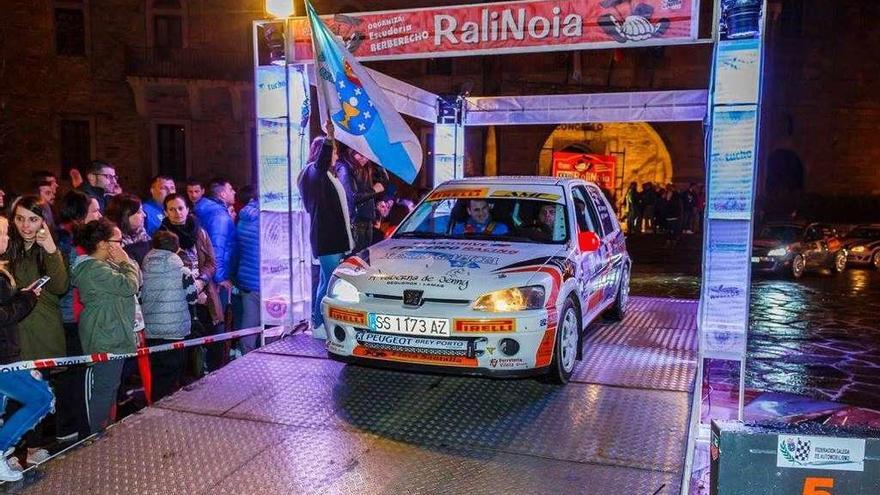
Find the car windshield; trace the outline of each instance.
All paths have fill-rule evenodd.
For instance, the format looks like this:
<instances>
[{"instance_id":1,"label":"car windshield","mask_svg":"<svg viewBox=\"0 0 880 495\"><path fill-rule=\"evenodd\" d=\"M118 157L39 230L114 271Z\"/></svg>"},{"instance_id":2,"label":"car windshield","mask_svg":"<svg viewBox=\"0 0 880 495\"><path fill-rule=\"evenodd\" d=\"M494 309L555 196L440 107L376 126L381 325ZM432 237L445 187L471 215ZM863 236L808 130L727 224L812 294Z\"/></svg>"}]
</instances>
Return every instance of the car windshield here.
<instances>
[{"instance_id":1,"label":"car windshield","mask_svg":"<svg viewBox=\"0 0 880 495\"><path fill-rule=\"evenodd\" d=\"M780 226L767 226L762 229L758 237L760 239L768 239L779 240L785 242L793 242L799 239L804 229L798 226L786 225Z\"/></svg>"},{"instance_id":2,"label":"car windshield","mask_svg":"<svg viewBox=\"0 0 880 495\"><path fill-rule=\"evenodd\" d=\"M873 240L880 239L880 229L874 228L859 227L855 229L848 233L846 237L852 239L869 239Z\"/></svg>"},{"instance_id":3,"label":"car windshield","mask_svg":"<svg viewBox=\"0 0 880 495\"><path fill-rule=\"evenodd\" d=\"M428 200L420 204L396 231L394 238L457 239L478 239L533 243L565 243L568 239L568 233L565 208L563 204L549 201L530 199L502 199L498 198L480 199L441 198L436 200Z\"/></svg>"}]
</instances>

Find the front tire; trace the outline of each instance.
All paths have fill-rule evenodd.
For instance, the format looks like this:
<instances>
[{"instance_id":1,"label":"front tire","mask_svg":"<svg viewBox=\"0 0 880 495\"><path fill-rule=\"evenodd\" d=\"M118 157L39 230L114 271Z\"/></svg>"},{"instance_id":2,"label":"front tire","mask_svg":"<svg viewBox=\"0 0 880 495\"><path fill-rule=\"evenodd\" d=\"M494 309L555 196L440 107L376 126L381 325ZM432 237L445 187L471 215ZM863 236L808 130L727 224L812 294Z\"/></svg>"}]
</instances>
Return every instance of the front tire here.
<instances>
[{"instance_id":1,"label":"front tire","mask_svg":"<svg viewBox=\"0 0 880 495\"><path fill-rule=\"evenodd\" d=\"M838 252L835 256L833 260L832 271L838 273L842 273L846 268L846 264L847 260L846 258L846 254L842 252Z\"/></svg>"},{"instance_id":2,"label":"front tire","mask_svg":"<svg viewBox=\"0 0 880 495\"><path fill-rule=\"evenodd\" d=\"M568 382L574 370L576 363L581 334L581 325L580 318L571 299L566 299L562 309L557 327L556 340L554 348L554 356L550 366L549 377L553 383L564 384Z\"/></svg>"},{"instance_id":3,"label":"front tire","mask_svg":"<svg viewBox=\"0 0 880 495\"><path fill-rule=\"evenodd\" d=\"M805 271L806 265L805 257L801 254L796 254L792 261L791 268L791 273L792 277L796 279L801 277Z\"/></svg>"},{"instance_id":4,"label":"front tire","mask_svg":"<svg viewBox=\"0 0 880 495\"><path fill-rule=\"evenodd\" d=\"M880 250L876 250L878 251L875 251L872 257L871 263L874 268L880 270Z\"/></svg>"}]
</instances>

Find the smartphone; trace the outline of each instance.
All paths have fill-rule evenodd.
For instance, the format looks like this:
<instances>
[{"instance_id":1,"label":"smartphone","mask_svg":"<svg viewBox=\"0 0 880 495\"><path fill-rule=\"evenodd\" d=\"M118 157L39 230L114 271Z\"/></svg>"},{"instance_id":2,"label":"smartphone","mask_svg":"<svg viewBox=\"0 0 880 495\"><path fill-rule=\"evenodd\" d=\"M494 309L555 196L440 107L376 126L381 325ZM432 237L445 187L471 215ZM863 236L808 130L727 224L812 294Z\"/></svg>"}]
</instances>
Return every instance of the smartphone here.
<instances>
[{"instance_id":1,"label":"smartphone","mask_svg":"<svg viewBox=\"0 0 880 495\"><path fill-rule=\"evenodd\" d=\"M41 288L52 278L48 276L44 276L38 279L27 288L27 290L32 290L36 289Z\"/></svg>"}]
</instances>

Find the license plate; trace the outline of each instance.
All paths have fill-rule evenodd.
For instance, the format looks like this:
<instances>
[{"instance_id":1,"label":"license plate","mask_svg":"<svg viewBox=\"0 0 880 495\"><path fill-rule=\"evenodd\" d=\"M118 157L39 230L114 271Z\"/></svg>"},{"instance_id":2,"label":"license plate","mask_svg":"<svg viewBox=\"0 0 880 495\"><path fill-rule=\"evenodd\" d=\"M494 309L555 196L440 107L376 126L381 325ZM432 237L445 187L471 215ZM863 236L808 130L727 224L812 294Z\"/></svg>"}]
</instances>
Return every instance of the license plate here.
<instances>
[{"instance_id":1,"label":"license plate","mask_svg":"<svg viewBox=\"0 0 880 495\"><path fill-rule=\"evenodd\" d=\"M441 336L446 337L450 336L450 324L448 319L426 318L418 317L389 315L370 313L368 321L370 329L383 332L421 336Z\"/></svg>"},{"instance_id":2,"label":"license plate","mask_svg":"<svg viewBox=\"0 0 880 495\"><path fill-rule=\"evenodd\" d=\"M751 262L753 263L757 263L761 262L761 258L759 257L751 257Z\"/></svg>"}]
</instances>

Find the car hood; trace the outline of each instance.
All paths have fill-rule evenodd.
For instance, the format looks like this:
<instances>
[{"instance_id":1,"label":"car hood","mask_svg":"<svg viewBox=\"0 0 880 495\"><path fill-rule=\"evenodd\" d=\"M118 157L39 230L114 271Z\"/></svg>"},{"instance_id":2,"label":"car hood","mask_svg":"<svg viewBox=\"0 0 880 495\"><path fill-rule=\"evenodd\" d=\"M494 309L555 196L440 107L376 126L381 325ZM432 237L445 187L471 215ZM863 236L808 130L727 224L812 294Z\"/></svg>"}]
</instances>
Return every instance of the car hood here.
<instances>
[{"instance_id":1,"label":"car hood","mask_svg":"<svg viewBox=\"0 0 880 495\"><path fill-rule=\"evenodd\" d=\"M753 248L761 248L770 249L780 247L786 245L784 242L776 239L753 239Z\"/></svg>"},{"instance_id":2,"label":"car hood","mask_svg":"<svg viewBox=\"0 0 880 495\"><path fill-rule=\"evenodd\" d=\"M424 290L423 298L449 299L458 302L466 300L471 301L486 292L538 282L538 269L554 257L566 252L564 245L498 242L475 240L435 240L389 239L379 243L360 253L345 260L334 274L351 282L363 293L386 296L401 297L405 289Z\"/></svg>"},{"instance_id":3,"label":"car hood","mask_svg":"<svg viewBox=\"0 0 880 495\"><path fill-rule=\"evenodd\" d=\"M842 238L841 241L844 248L850 249L856 246L865 246L870 249L880 246L880 240L875 239L855 238Z\"/></svg>"}]
</instances>

